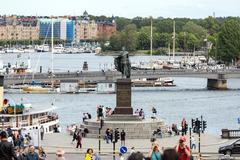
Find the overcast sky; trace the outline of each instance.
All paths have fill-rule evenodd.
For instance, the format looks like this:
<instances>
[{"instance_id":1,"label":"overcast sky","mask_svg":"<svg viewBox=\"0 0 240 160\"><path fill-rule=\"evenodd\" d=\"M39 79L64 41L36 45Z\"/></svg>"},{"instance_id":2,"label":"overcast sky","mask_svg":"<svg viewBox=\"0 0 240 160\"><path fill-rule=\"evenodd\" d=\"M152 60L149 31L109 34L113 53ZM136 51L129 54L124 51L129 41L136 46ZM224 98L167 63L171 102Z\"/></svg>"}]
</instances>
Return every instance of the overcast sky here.
<instances>
[{"instance_id":1,"label":"overcast sky","mask_svg":"<svg viewBox=\"0 0 240 160\"><path fill-rule=\"evenodd\" d=\"M223 16L240 16L240 0L1 0L0 11L1 15L5 14L7 15L11 14L30 15L48 15L46 16L55 15L82 15L85 9L90 14L94 15L119 16L132 18L138 16L147 17L151 16L155 17L180 17L199 18L203 18L212 15L215 11L216 17Z\"/></svg>"}]
</instances>

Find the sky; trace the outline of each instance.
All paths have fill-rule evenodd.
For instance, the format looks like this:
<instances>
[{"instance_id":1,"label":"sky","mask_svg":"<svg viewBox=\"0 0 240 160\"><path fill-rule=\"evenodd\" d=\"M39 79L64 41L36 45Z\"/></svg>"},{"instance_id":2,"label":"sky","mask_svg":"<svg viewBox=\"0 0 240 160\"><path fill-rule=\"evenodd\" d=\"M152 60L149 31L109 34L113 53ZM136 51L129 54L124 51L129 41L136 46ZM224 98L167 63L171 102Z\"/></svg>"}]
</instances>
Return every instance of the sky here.
<instances>
[{"instance_id":1,"label":"sky","mask_svg":"<svg viewBox=\"0 0 240 160\"><path fill-rule=\"evenodd\" d=\"M240 16L240 0L1 0L0 11L0 15L9 15L13 14L22 15L44 15L49 16L53 15L57 16L64 15L70 15L74 16L81 15L86 10L89 14L98 16L102 15L109 16L117 16L131 18L138 16L144 17L148 17L152 16L155 18L159 17L170 18L180 17L195 18L204 18L210 16L215 12L216 17L236 16Z\"/></svg>"}]
</instances>

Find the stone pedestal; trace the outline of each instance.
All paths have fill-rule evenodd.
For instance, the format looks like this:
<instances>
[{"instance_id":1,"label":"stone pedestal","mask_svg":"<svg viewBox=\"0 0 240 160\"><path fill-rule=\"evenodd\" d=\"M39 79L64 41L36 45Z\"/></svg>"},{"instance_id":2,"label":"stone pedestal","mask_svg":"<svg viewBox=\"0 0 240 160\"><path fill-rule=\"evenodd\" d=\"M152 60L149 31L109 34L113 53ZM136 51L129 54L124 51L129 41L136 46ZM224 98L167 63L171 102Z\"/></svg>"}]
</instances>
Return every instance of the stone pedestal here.
<instances>
[{"instance_id":1,"label":"stone pedestal","mask_svg":"<svg viewBox=\"0 0 240 160\"><path fill-rule=\"evenodd\" d=\"M129 115L133 115L133 108L131 106L131 79L118 79L116 83L117 88L116 91L116 107L114 111L114 114L119 115L117 114Z\"/></svg>"}]
</instances>

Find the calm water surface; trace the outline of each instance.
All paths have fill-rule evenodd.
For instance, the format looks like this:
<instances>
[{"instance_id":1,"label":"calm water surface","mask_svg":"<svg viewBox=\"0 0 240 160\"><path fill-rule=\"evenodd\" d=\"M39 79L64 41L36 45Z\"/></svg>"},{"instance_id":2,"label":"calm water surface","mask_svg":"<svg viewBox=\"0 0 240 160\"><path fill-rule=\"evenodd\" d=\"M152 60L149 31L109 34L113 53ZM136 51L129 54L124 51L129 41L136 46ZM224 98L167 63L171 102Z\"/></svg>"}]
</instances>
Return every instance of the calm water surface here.
<instances>
[{"instance_id":1,"label":"calm water surface","mask_svg":"<svg viewBox=\"0 0 240 160\"><path fill-rule=\"evenodd\" d=\"M180 124L181 119L184 117L190 122L191 118L199 117L202 115L207 121L207 131L216 135L220 135L222 128L229 128L236 129L240 127L237 123L237 118L240 117L240 79L234 79L228 80L228 86L230 89L226 91L210 91L206 89L206 79L196 78L174 78L177 87L169 88L144 89L140 91L133 91L132 96L132 105L134 109L139 108L143 108L147 117L151 117L151 107L155 106L157 109L159 117L165 120L167 124L176 123ZM35 94L6 94L5 96L15 102L19 102L22 97L25 102L30 102L35 107L44 108L54 102L58 108L57 111L60 117L61 124L65 126L72 123L76 123L82 121L82 112L88 112L96 116L96 106L100 104L105 106L114 107L116 98L114 94ZM54 55L54 66L55 70L62 71L68 70L73 71L80 70L84 61L88 62L90 70L97 70L107 64L110 67L113 61L113 58L109 56L104 57L91 54L81 54L79 55ZM46 71L51 63L51 55L47 53L43 53L40 57L39 54L30 54L33 64L36 64L39 58L39 66L42 65ZM0 56L5 64L8 62L14 63L21 60L27 62L28 54L23 54L18 60L16 54L9 54ZM152 58L150 56L138 56L134 57L131 57L131 61L146 61ZM156 56L154 58L161 58Z\"/></svg>"}]
</instances>

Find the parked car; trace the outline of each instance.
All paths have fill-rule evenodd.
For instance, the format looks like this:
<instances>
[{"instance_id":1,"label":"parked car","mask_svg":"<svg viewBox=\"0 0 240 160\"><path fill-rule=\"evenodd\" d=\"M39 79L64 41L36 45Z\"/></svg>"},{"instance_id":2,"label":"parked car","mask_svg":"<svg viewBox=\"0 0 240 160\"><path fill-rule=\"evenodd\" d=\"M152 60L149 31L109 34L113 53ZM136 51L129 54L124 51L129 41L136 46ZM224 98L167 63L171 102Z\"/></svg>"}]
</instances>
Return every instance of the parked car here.
<instances>
[{"instance_id":1,"label":"parked car","mask_svg":"<svg viewBox=\"0 0 240 160\"><path fill-rule=\"evenodd\" d=\"M221 154L228 155L236 154L240 154L240 139L239 139L234 142L232 144L220 147L218 152Z\"/></svg>"}]
</instances>

